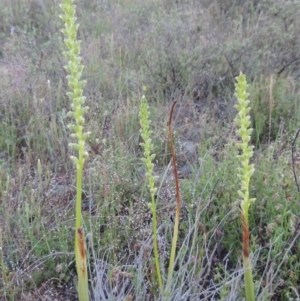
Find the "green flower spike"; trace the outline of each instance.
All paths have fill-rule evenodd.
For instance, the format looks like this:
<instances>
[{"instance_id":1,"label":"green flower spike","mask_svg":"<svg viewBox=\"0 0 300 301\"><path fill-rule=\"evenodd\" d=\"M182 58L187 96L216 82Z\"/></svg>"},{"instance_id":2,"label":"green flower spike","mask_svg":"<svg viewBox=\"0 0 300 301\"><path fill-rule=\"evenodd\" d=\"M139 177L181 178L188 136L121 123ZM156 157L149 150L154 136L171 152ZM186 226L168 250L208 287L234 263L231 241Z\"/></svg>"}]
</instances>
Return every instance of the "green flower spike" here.
<instances>
[{"instance_id":1,"label":"green flower spike","mask_svg":"<svg viewBox=\"0 0 300 301\"><path fill-rule=\"evenodd\" d=\"M83 95L83 88L86 81L80 80L82 75L83 67L81 63L80 50L80 41L76 40L78 26L75 15L76 7L73 2L73 0L64 0L60 5L61 8L65 14L59 16L64 22L65 27L61 30L65 37L64 41L68 50L63 52L64 56L69 60L65 68L69 75L67 75L68 84L71 90L67 94L72 102L71 106L72 110L68 115L74 118L75 123L69 125L70 130L73 132L71 136L78 142L68 144L69 146L78 152L78 157L70 156L76 167L77 173L76 202L76 219L75 242L75 250L76 264L78 279L78 293L80 301L89 301L87 266L84 241L85 242L83 230L81 226L81 213L82 191L82 176L84 163L88 154L85 150L85 141L89 133L83 133L84 119L84 114L87 112L88 108L83 106L86 98Z\"/></svg>"},{"instance_id":2,"label":"green flower spike","mask_svg":"<svg viewBox=\"0 0 300 301\"><path fill-rule=\"evenodd\" d=\"M237 156L241 165L238 169L238 176L241 181L241 189L237 192L242 199L241 206L243 216L246 218L246 222L248 223L248 210L250 206L255 200L254 198L249 199L249 187L250 179L254 172L254 165L249 163L249 162L253 155L253 146L248 145L251 139L251 134L253 130L250 126L251 124L249 113L251 108L247 105L251 102L247 99L249 95L246 91L248 85L247 84L245 75L241 74L237 78L236 91L235 95L238 100L238 104L235 106L238 111L238 114L235 121L238 126L237 135L241 138L242 142L237 144L239 149L240 147L242 154Z\"/></svg>"},{"instance_id":3,"label":"green flower spike","mask_svg":"<svg viewBox=\"0 0 300 301\"><path fill-rule=\"evenodd\" d=\"M249 197L249 187L250 179L254 172L254 165L249 163L253 155L253 146L249 145L252 131L250 117L249 115L250 109L248 97L250 95L246 92L247 86L246 77L242 73L235 79L237 80L235 94L238 101L237 105L235 106L238 111L235 121L238 127L237 134L241 139L241 143L238 143L238 147L241 151L241 154L237 156L240 163L237 175L241 182L241 187L237 194L241 197L241 214L243 233L243 262L245 278L245 285L246 301L255 301L251 261L249 257L250 253L249 248L249 234L248 211L251 204L254 203L255 199Z\"/></svg>"},{"instance_id":4,"label":"green flower spike","mask_svg":"<svg viewBox=\"0 0 300 301\"><path fill-rule=\"evenodd\" d=\"M160 271L160 267L158 254L157 233L156 207L155 194L156 190L155 185L155 176L153 176L153 171L154 165L152 162L155 157L155 154L151 154L153 147L152 141L150 137L152 132L150 129L149 107L146 99L144 95L141 100L139 116L140 118L140 123L141 127L140 132L144 142L139 144L144 148L144 158L141 159L145 163L146 169L146 176L149 182L149 186L151 198L152 223L153 229L154 253L158 283L161 291L162 291L162 280Z\"/></svg>"}]
</instances>

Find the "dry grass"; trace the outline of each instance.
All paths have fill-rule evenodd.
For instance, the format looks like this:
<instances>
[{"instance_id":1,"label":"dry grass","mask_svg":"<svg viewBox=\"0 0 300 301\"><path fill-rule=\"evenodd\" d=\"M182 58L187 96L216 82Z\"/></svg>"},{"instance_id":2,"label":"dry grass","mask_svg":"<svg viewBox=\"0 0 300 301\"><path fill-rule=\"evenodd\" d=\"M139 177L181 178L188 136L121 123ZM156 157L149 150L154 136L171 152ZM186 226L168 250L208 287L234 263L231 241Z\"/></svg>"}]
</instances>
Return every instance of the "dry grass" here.
<instances>
[{"instance_id":1,"label":"dry grass","mask_svg":"<svg viewBox=\"0 0 300 301\"><path fill-rule=\"evenodd\" d=\"M160 300L154 275L151 233L151 215L147 205L149 200L141 157L138 117L140 98L144 93L151 105L151 117L154 131L153 140L157 157L155 172L159 177L158 210L161 264L167 265L173 224L174 185L169 164L170 156L166 131L169 109L174 99L178 100L174 123L176 146L178 154L183 204L175 276L169 300L243 300L240 235L239 212L234 144L234 77L242 70L249 78L253 117L256 173L250 191L257 200L250 214L251 242L255 284L258 300L297 300L299 296L299 215L298 193L293 181L291 162L291 142L299 123L299 11L299 4L282 0L250 1L175 1L102 1L86 0L78 2L79 37L82 41L84 76L88 83L85 92L90 109L87 118L87 130L93 132L88 142L90 155L85 168L83 216L88 237L92 300L138 300ZM70 160L68 120L67 113L70 109L65 78L58 4L54 1L4 1L0 5L0 71L0 225L2 232L0 256L0 300L76 300L73 243L74 205L74 171ZM42 174L37 169L38 158L41 162Z\"/></svg>"}]
</instances>

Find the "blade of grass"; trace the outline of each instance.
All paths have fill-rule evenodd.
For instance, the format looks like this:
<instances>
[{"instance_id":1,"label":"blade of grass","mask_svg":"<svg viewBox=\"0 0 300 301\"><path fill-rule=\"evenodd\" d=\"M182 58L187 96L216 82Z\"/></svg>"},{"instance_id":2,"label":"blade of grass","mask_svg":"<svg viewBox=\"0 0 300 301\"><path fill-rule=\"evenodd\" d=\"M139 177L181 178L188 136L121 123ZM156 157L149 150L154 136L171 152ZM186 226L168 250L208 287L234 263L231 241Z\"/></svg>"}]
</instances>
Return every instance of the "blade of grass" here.
<instances>
[{"instance_id":1,"label":"blade of grass","mask_svg":"<svg viewBox=\"0 0 300 301\"><path fill-rule=\"evenodd\" d=\"M173 114L175 106L177 102L178 101L175 101L172 106L169 118L168 126L169 132L170 150L171 148L173 166L175 182L176 190L176 196L177 202L176 206L175 219L174 225L172 242L170 258L169 264L168 277L165 297L168 299L170 292L173 275L174 266L178 236L178 232L180 216L181 199L179 186L179 182L177 164L176 156L173 139L172 122Z\"/></svg>"}]
</instances>

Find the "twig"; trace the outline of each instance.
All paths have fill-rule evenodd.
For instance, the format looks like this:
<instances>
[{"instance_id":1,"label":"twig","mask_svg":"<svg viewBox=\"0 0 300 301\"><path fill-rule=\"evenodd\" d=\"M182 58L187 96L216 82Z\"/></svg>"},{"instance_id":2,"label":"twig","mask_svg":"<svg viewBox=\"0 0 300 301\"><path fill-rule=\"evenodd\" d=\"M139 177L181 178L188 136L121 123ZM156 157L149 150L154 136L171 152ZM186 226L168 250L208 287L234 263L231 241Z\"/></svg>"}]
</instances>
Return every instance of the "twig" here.
<instances>
[{"instance_id":1,"label":"twig","mask_svg":"<svg viewBox=\"0 0 300 301\"><path fill-rule=\"evenodd\" d=\"M295 161L296 145L296 141L300 133L300 130L298 130L294 139L292 143L292 163L293 173L294 177L298 192L300 193L300 186L298 182L295 168Z\"/></svg>"}]
</instances>

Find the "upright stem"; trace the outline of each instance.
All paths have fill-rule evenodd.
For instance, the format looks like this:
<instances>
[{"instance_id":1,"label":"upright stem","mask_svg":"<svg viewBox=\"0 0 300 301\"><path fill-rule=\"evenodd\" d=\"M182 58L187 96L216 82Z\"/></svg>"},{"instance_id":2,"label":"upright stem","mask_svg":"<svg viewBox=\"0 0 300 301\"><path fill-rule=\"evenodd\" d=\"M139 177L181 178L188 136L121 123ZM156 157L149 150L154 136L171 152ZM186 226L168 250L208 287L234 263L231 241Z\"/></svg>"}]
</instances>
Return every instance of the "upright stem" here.
<instances>
[{"instance_id":1,"label":"upright stem","mask_svg":"<svg viewBox=\"0 0 300 301\"><path fill-rule=\"evenodd\" d=\"M252 271L251 259L250 261L249 242L250 240L248 220L244 220L243 214L241 217L242 221L243 235L243 260L244 274L245 288L246 300L249 301L255 301L254 288Z\"/></svg>"},{"instance_id":2,"label":"upright stem","mask_svg":"<svg viewBox=\"0 0 300 301\"><path fill-rule=\"evenodd\" d=\"M169 128L169 138L172 157L173 166L174 174L176 189L176 198L177 200L175 216L175 221L174 225L172 242L170 258L167 284L165 297L168 299L170 292L172 282L174 266L176 251L178 237L178 233L180 217L181 198L180 193L178 173L176 156L173 139L172 124L172 120L173 116L174 108L176 104L176 100L172 106L170 114L168 126Z\"/></svg>"}]
</instances>

